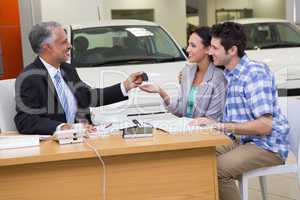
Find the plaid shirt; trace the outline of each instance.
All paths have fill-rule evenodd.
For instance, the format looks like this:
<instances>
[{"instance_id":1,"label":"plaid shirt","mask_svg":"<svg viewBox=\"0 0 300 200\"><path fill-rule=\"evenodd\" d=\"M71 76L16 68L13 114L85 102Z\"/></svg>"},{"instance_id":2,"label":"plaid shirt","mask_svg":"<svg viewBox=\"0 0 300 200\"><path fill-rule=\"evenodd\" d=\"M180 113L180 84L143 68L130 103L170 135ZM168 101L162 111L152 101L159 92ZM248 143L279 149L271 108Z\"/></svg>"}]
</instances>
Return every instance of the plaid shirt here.
<instances>
[{"instance_id":1,"label":"plaid shirt","mask_svg":"<svg viewBox=\"0 0 300 200\"><path fill-rule=\"evenodd\" d=\"M227 96L224 110L223 121L226 122L244 122L256 119L266 114L271 114L273 119L272 124L272 133L264 136L258 135L257 136L253 135L243 135L239 138L241 143L252 142L260 147L278 154L284 159L286 159L288 152L288 140L289 126L287 120L283 114L282 114L278 105L276 89L274 76L270 71L266 64L250 61L247 55L244 55L241 59L239 64L232 70L230 71L226 69L223 71L228 82L227 91Z\"/></svg>"}]
</instances>

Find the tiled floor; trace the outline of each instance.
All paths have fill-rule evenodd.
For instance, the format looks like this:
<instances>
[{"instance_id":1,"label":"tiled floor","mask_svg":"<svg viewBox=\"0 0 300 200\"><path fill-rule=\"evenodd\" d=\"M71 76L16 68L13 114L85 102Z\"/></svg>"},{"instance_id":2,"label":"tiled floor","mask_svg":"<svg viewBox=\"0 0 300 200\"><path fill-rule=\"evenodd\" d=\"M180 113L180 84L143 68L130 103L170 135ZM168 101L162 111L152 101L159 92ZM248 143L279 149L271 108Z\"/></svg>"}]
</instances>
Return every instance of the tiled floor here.
<instances>
[{"instance_id":1,"label":"tiled floor","mask_svg":"<svg viewBox=\"0 0 300 200\"><path fill-rule=\"evenodd\" d=\"M292 173L291 174L277 175L267 176L267 184L268 200L300 200L300 188L298 188L297 179L296 174ZM260 192L259 181L258 183L258 178L251 178L249 184L249 200L262 200ZM288 163L292 163L296 161L295 160L293 156L290 156L287 161Z\"/></svg>"}]
</instances>

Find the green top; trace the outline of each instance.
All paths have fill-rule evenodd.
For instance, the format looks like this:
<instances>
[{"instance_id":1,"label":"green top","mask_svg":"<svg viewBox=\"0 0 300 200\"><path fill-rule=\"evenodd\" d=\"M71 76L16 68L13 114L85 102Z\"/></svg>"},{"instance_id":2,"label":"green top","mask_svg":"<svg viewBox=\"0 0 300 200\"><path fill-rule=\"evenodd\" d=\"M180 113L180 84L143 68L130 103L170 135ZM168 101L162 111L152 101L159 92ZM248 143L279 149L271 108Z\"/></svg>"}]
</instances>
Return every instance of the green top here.
<instances>
[{"instance_id":1,"label":"green top","mask_svg":"<svg viewBox=\"0 0 300 200\"><path fill-rule=\"evenodd\" d=\"M193 116L193 108L195 103L197 91L198 90L198 86L194 85L193 84L189 93L187 105L187 110L186 117L192 118Z\"/></svg>"}]
</instances>

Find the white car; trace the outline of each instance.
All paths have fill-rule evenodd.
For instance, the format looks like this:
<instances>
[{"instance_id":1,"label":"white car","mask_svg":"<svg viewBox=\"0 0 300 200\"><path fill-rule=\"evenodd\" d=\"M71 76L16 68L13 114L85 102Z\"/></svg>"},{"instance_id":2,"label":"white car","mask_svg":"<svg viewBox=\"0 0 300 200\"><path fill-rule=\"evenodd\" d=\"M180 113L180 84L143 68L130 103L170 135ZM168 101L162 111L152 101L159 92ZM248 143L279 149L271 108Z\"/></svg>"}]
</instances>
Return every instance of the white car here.
<instances>
[{"instance_id":1,"label":"white car","mask_svg":"<svg viewBox=\"0 0 300 200\"><path fill-rule=\"evenodd\" d=\"M150 81L158 84L165 88L172 95L177 95L178 89L178 75L180 71L184 66L186 61L186 56L180 47L170 35L160 26L151 22L136 20L113 20L109 21L102 21L98 24L80 25L74 25L67 27L70 39L73 46L71 58L71 62L75 65L81 79L93 87L103 87L118 83L125 80L132 72L143 71L147 73ZM97 113L120 113L127 114L160 112L165 111L160 98L157 94L148 94L138 89L133 90L129 95L129 100L115 104L98 108L92 110Z\"/></svg>"},{"instance_id":2,"label":"white car","mask_svg":"<svg viewBox=\"0 0 300 200\"><path fill-rule=\"evenodd\" d=\"M293 96L300 95L300 30L297 26L292 24L288 20L255 18L251 18L247 19L240 19L234 21L244 25L247 36L247 53L250 58L259 61L267 63L275 75L279 96Z\"/></svg>"}]
</instances>

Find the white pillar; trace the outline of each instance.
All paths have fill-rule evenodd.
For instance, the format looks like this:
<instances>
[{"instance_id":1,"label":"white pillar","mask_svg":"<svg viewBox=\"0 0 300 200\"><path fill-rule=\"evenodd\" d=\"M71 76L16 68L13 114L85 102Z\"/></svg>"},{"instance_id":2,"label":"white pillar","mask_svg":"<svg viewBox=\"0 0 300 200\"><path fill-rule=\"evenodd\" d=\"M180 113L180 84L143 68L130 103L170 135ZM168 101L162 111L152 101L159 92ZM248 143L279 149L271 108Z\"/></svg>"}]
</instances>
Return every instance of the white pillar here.
<instances>
[{"instance_id":1,"label":"white pillar","mask_svg":"<svg viewBox=\"0 0 300 200\"><path fill-rule=\"evenodd\" d=\"M300 1L298 0L294 0L295 2L295 22L296 24L300 24Z\"/></svg>"},{"instance_id":2,"label":"white pillar","mask_svg":"<svg viewBox=\"0 0 300 200\"><path fill-rule=\"evenodd\" d=\"M207 18L208 13L207 4L207 0L199 0L198 12L199 18L199 26L207 26L208 24L208 16Z\"/></svg>"},{"instance_id":3,"label":"white pillar","mask_svg":"<svg viewBox=\"0 0 300 200\"><path fill-rule=\"evenodd\" d=\"M295 23L295 0L286 0L286 19L291 22L294 23Z\"/></svg>"},{"instance_id":4,"label":"white pillar","mask_svg":"<svg viewBox=\"0 0 300 200\"><path fill-rule=\"evenodd\" d=\"M215 12L215 11L217 8L217 3L216 1L208 0L207 3L207 21L209 26L211 26L216 23Z\"/></svg>"},{"instance_id":5,"label":"white pillar","mask_svg":"<svg viewBox=\"0 0 300 200\"><path fill-rule=\"evenodd\" d=\"M41 4L40 0L19 0L19 9L20 21L21 37L22 45L23 65L25 66L32 62L36 56L32 50L28 39L28 35L33 25L34 25L41 22Z\"/></svg>"},{"instance_id":6,"label":"white pillar","mask_svg":"<svg viewBox=\"0 0 300 200\"><path fill-rule=\"evenodd\" d=\"M104 5L104 0L97 0L97 7L99 22L101 20L105 20L105 19L104 16L105 18L104 12L105 14Z\"/></svg>"}]
</instances>

